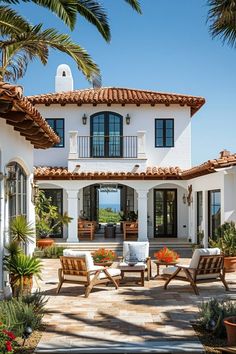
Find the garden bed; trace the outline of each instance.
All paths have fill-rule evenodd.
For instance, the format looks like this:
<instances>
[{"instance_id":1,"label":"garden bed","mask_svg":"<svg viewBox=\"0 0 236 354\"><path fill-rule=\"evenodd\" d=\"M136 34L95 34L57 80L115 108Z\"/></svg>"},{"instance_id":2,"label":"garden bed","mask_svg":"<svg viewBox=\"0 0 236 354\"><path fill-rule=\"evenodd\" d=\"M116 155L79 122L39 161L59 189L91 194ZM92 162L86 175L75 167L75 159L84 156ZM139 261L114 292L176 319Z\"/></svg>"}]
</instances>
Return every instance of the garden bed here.
<instances>
[{"instance_id":1,"label":"garden bed","mask_svg":"<svg viewBox=\"0 0 236 354\"><path fill-rule=\"evenodd\" d=\"M25 345L23 347L23 339L21 338L17 338L16 340L18 344L19 347L15 349L15 350L14 354L33 354L42 336L42 334L46 327L45 323L39 330L35 330L29 338L25 341Z\"/></svg>"},{"instance_id":2,"label":"garden bed","mask_svg":"<svg viewBox=\"0 0 236 354\"><path fill-rule=\"evenodd\" d=\"M222 352L216 348L228 346L227 345L227 341L226 338L217 338L212 334L206 331L202 326L195 324L194 323L193 327L200 341L203 345L206 353L212 353L219 354Z\"/></svg>"}]
</instances>

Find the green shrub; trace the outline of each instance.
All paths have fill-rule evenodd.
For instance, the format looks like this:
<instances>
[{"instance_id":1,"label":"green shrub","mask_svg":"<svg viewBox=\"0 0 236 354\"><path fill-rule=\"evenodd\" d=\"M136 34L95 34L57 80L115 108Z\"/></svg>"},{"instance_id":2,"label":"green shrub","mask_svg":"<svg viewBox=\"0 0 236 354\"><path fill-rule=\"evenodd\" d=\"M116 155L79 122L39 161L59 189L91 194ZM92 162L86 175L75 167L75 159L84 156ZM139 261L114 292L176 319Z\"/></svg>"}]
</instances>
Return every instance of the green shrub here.
<instances>
[{"instance_id":1,"label":"green shrub","mask_svg":"<svg viewBox=\"0 0 236 354\"><path fill-rule=\"evenodd\" d=\"M236 315L236 301L226 299L220 300L216 298L211 299L206 301L203 301L199 307L199 321L202 326L208 331L212 332L218 337L222 337L226 336L225 325L224 327L223 320L225 317L234 316Z\"/></svg>"},{"instance_id":2,"label":"green shrub","mask_svg":"<svg viewBox=\"0 0 236 354\"><path fill-rule=\"evenodd\" d=\"M42 320L44 313L44 307L46 303L45 297L38 293L17 299L13 298L10 300L5 300L0 303L0 321L4 323L9 330L13 331L16 336L22 337L26 327L30 327L33 331L37 329L41 326Z\"/></svg>"},{"instance_id":3,"label":"green shrub","mask_svg":"<svg viewBox=\"0 0 236 354\"><path fill-rule=\"evenodd\" d=\"M63 256L63 251L65 248L60 246L56 246L52 245L53 246L47 247L44 249L43 248L44 257L49 258L60 258L58 257Z\"/></svg>"}]
</instances>

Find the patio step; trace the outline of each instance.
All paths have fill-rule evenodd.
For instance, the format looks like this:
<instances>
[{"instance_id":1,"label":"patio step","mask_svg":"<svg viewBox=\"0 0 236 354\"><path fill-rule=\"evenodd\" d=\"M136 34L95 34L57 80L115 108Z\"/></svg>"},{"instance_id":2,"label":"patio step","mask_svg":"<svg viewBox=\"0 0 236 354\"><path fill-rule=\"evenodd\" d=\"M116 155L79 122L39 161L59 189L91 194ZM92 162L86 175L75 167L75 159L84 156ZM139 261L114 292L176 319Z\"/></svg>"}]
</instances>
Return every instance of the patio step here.
<instances>
[{"instance_id":1,"label":"patio step","mask_svg":"<svg viewBox=\"0 0 236 354\"><path fill-rule=\"evenodd\" d=\"M46 348L40 345L35 349L35 354L52 354L54 353L67 354L71 353L76 354L128 354L155 353L161 353L165 354L184 353L194 354L205 353L203 345L197 340L190 340L176 341L174 340L164 341L152 341L144 343L111 343L108 345L104 343L104 345L90 346L92 345L78 347L74 346L70 346L69 348L61 348L58 346L54 347L53 343L49 344Z\"/></svg>"},{"instance_id":2,"label":"patio step","mask_svg":"<svg viewBox=\"0 0 236 354\"><path fill-rule=\"evenodd\" d=\"M88 242L84 242L84 241L76 243L58 242L57 240L56 245L58 246L62 246L62 247L76 250L93 252L99 248L104 248L114 250L118 255L122 255L123 245L123 240L113 241L96 242L92 241ZM165 246L171 248L175 250L180 254L181 258L188 258L192 256L192 244L184 240L185 241L175 241L177 242L169 241L162 241L150 240L150 254L152 257L154 253L159 250Z\"/></svg>"}]
</instances>

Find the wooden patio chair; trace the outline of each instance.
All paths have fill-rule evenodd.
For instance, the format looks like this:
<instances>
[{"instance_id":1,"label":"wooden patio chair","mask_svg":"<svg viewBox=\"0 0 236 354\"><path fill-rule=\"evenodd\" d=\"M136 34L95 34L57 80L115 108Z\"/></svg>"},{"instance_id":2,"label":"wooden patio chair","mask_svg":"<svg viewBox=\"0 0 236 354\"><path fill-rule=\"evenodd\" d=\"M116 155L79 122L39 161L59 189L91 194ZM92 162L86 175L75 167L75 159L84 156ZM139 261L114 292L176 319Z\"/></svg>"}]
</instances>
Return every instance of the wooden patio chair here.
<instances>
[{"instance_id":1,"label":"wooden patio chair","mask_svg":"<svg viewBox=\"0 0 236 354\"><path fill-rule=\"evenodd\" d=\"M95 226L94 222L90 221L78 221L78 238L80 239L90 237L88 238L92 241L94 238L95 230Z\"/></svg>"},{"instance_id":2,"label":"wooden patio chair","mask_svg":"<svg viewBox=\"0 0 236 354\"><path fill-rule=\"evenodd\" d=\"M109 268L105 268L101 266L95 266L90 252L81 252L74 250L65 250L64 252L65 256L60 256L61 267L58 271L59 283L56 291L57 295L60 291L63 283L68 283L81 284L85 286L85 297L88 297L90 293L94 286L101 284L106 284L110 282L114 284L115 288L118 289L119 281L121 278L119 269Z\"/></svg>"},{"instance_id":3,"label":"wooden patio chair","mask_svg":"<svg viewBox=\"0 0 236 354\"><path fill-rule=\"evenodd\" d=\"M224 256L220 253L220 249L216 248L210 249L197 249L195 250L191 261L189 266L182 265L178 265L174 267L168 267L163 270L163 276L168 278L163 286L165 290L172 279L185 281L189 282L193 289L196 295L200 295L197 287L197 283L207 282L222 281L222 282L228 292L229 288L225 279L224 264Z\"/></svg>"},{"instance_id":4,"label":"wooden patio chair","mask_svg":"<svg viewBox=\"0 0 236 354\"><path fill-rule=\"evenodd\" d=\"M127 237L137 238L138 234L138 222L130 222L126 221L124 222L123 223L123 233L124 241L128 240L127 239Z\"/></svg>"}]
</instances>

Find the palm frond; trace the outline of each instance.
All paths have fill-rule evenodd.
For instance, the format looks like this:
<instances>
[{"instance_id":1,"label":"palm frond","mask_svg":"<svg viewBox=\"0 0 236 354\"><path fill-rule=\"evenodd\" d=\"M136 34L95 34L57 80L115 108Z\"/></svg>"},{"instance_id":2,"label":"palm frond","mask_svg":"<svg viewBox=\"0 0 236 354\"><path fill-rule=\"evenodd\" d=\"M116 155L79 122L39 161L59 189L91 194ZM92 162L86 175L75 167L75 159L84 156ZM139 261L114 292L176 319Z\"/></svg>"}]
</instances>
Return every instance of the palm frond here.
<instances>
[{"instance_id":1,"label":"palm frond","mask_svg":"<svg viewBox=\"0 0 236 354\"><path fill-rule=\"evenodd\" d=\"M25 31L28 31L30 27L30 24L21 16L18 13L7 6L0 6L0 35L3 36L15 34L19 34Z\"/></svg>"},{"instance_id":2,"label":"palm frond","mask_svg":"<svg viewBox=\"0 0 236 354\"><path fill-rule=\"evenodd\" d=\"M0 0L0 2L11 4L18 4L22 1L25 2L29 2L31 1L38 5L39 5L48 9L59 17L66 25L70 27L70 29L74 29L75 23L76 23L77 11L77 0L25 0Z\"/></svg>"},{"instance_id":3,"label":"palm frond","mask_svg":"<svg viewBox=\"0 0 236 354\"><path fill-rule=\"evenodd\" d=\"M125 0L134 10L141 14L142 12L140 4L138 0Z\"/></svg>"},{"instance_id":4,"label":"palm frond","mask_svg":"<svg viewBox=\"0 0 236 354\"><path fill-rule=\"evenodd\" d=\"M92 0L78 0L77 3L77 9L80 15L84 17L87 21L96 26L96 27L106 41L110 41L111 37L110 29L107 16L105 10L99 2Z\"/></svg>"},{"instance_id":5,"label":"palm frond","mask_svg":"<svg viewBox=\"0 0 236 354\"><path fill-rule=\"evenodd\" d=\"M29 61L37 58L45 65L48 60L49 48L55 49L65 53L71 57L76 63L78 67L90 82L95 76L99 76L99 68L92 60L87 52L77 44L71 41L70 36L58 33L55 29L48 29L41 31L42 24L33 27L28 31L7 39L0 41L0 51L4 51L5 63L2 64L2 71L5 77L10 75L13 78L21 78L27 67Z\"/></svg>"},{"instance_id":6,"label":"palm frond","mask_svg":"<svg viewBox=\"0 0 236 354\"><path fill-rule=\"evenodd\" d=\"M226 42L231 46L234 47L236 46L236 2L233 0L208 0L208 4L210 8L208 14L208 18L207 20L210 24L210 32L213 38L220 37L223 43Z\"/></svg>"}]
</instances>

